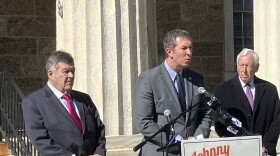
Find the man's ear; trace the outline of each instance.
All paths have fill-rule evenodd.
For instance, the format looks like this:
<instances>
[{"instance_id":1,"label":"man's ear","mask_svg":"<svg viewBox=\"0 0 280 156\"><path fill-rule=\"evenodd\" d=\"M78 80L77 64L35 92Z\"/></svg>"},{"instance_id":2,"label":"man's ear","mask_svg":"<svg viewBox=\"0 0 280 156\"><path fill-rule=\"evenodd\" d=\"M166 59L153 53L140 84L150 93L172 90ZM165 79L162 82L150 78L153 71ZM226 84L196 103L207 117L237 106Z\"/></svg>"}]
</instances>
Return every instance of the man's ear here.
<instances>
[{"instance_id":1,"label":"man's ear","mask_svg":"<svg viewBox=\"0 0 280 156\"><path fill-rule=\"evenodd\" d=\"M259 68L259 64L257 64L256 67L256 72L257 72Z\"/></svg>"},{"instance_id":2,"label":"man's ear","mask_svg":"<svg viewBox=\"0 0 280 156\"><path fill-rule=\"evenodd\" d=\"M166 48L166 53L168 57L173 58L172 52L171 48Z\"/></svg>"},{"instance_id":3,"label":"man's ear","mask_svg":"<svg viewBox=\"0 0 280 156\"><path fill-rule=\"evenodd\" d=\"M55 73L51 70L48 70L47 74L49 79L53 79L52 78L54 74Z\"/></svg>"}]
</instances>

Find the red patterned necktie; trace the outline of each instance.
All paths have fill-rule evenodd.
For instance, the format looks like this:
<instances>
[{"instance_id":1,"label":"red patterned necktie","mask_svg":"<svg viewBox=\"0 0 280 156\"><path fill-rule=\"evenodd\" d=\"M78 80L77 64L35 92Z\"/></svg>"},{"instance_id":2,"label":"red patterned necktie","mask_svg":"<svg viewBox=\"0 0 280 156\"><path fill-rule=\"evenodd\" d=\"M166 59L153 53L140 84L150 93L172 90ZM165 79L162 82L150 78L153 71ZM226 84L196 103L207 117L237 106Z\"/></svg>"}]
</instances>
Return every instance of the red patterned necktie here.
<instances>
[{"instance_id":1,"label":"red patterned necktie","mask_svg":"<svg viewBox=\"0 0 280 156\"><path fill-rule=\"evenodd\" d=\"M246 86L246 95L250 104L252 111L254 106L254 101L253 96L251 90L251 86L252 85L248 84Z\"/></svg>"},{"instance_id":2,"label":"red patterned necktie","mask_svg":"<svg viewBox=\"0 0 280 156\"><path fill-rule=\"evenodd\" d=\"M74 108L73 108L70 98L70 96L66 94L61 98L64 98L66 100L69 111L71 116L77 125L81 132L82 134L83 130L82 126L81 121Z\"/></svg>"}]
</instances>

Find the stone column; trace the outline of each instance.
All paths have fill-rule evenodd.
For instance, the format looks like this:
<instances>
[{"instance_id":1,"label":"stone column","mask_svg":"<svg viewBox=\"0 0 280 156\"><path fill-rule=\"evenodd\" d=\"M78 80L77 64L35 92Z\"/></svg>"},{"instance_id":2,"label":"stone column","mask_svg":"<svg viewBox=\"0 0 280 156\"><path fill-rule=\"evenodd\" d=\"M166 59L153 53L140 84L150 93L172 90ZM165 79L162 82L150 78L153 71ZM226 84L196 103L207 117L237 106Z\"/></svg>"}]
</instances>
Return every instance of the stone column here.
<instances>
[{"instance_id":1,"label":"stone column","mask_svg":"<svg viewBox=\"0 0 280 156\"><path fill-rule=\"evenodd\" d=\"M97 107L106 126L106 136L130 135L136 132L134 128L132 119L133 99L134 89L138 75L143 71L157 65L156 28L155 6L156 0L57 0L57 45L57 49L63 49L71 53L75 59L76 75L74 89L88 93ZM63 6L63 16L58 14L60 6Z\"/></svg>"},{"instance_id":2,"label":"stone column","mask_svg":"<svg viewBox=\"0 0 280 156\"><path fill-rule=\"evenodd\" d=\"M236 75L235 65L234 56L234 39L233 20L233 1L235 0L224 0L224 23L225 25L224 30L225 28L224 35L224 69L225 71L223 77L223 81L225 81L230 79L235 75Z\"/></svg>"},{"instance_id":3,"label":"stone column","mask_svg":"<svg viewBox=\"0 0 280 156\"><path fill-rule=\"evenodd\" d=\"M279 92L280 86L280 60L279 62L280 56L280 52L279 54L280 49L279 44L280 46L280 21L279 17L280 13L280 1L278 0L262 1L264 0L254 0L254 47L255 51L259 54L260 58L260 67L257 75L262 78L271 82L276 85Z\"/></svg>"}]
</instances>

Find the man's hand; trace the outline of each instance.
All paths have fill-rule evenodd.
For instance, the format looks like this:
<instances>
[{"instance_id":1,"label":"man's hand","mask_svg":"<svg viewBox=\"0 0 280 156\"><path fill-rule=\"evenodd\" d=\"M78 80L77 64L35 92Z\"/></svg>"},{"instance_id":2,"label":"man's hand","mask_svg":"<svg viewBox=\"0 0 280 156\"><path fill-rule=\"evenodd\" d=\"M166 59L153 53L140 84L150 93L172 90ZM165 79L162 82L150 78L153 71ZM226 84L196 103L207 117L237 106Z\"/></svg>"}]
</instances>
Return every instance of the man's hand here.
<instances>
[{"instance_id":1,"label":"man's hand","mask_svg":"<svg viewBox=\"0 0 280 156\"><path fill-rule=\"evenodd\" d=\"M92 154L94 155L89 155L92 156L103 156L99 154Z\"/></svg>"},{"instance_id":2,"label":"man's hand","mask_svg":"<svg viewBox=\"0 0 280 156\"><path fill-rule=\"evenodd\" d=\"M190 140L194 138L193 136L189 136L185 138L180 139L183 140Z\"/></svg>"},{"instance_id":3,"label":"man's hand","mask_svg":"<svg viewBox=\"0 0 280 156\"><path fill-rule=\"evenodd\" d=\"M186 139L189 140L193 139L193 136L190 136Z\"/></svg>"},{"instance_id":4,"label":"man's hand","mask_svg":"<svg viewBox=\"0 0 280 156\"><path fill-rule=\"evenodd\" d=\"M262 155L265 156L267 155L268 151L265 147L262 147Z\"/></svg>"}]
</instances>

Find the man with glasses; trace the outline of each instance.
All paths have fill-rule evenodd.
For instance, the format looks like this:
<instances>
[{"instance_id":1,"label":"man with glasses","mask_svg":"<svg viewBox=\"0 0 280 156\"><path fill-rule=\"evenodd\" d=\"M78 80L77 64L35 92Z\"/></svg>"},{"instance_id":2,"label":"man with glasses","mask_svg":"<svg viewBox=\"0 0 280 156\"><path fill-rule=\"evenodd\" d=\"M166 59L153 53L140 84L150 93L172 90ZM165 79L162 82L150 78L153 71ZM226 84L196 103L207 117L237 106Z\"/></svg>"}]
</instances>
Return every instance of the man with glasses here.
<instances>
[{"instance_id":1,"label":"man with glasses","mask_svg":"<svg viewBox=\"0 0 280 156\"><path fill-rule=\"evenodd\" d=\"M280 106L278 94L276 86L269 82L261 79L255 76L255 74L259 68L259 57L257 53L250 49L245 48L237 55L237 75L229 81L225 82L217 87L215 93L216 96L220 102L222 107L229 113L236 118L241 122L243 127L247 129L250 133L258 135L262 135L263 149L263 153L267 152L272 156L276 156L276 147L279 135L280 129ZM215 120L215 129L217 133L220 137L224 137L239 136L243 135L240 131L235 133L228 131L229 127L225 126L219 122Z\"/></svg>"}]
</instances>

